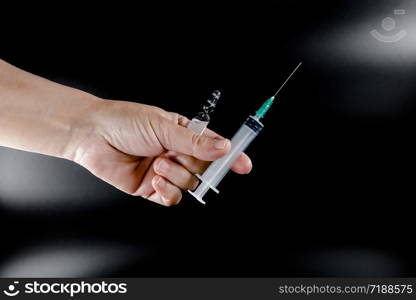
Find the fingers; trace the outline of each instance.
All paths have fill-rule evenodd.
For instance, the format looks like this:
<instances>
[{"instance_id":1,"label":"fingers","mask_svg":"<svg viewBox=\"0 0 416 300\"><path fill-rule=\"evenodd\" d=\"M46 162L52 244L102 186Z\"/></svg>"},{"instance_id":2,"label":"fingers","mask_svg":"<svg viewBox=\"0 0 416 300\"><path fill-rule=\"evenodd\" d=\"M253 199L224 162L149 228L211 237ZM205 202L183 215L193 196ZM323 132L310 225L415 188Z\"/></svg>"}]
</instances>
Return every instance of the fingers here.
<instances>
[{"instance_id":1,"label":"fingers","mask_svg":"<svg viewBox=\"0 0 416 300\"><path fill-rule=\"evenodd\" d=\"M206 169L209 166L210 162L200 160L194 157L187 155L171 151L166 154L168 158L176 162L186 168L190 173L197 174L202 174Z\"/></svg>"},{"instance_id":2,"label":"fingers","mask_svg":"<svg viewBox=\"0 0 416 300\"><path fill-rule=\"evenodd\" d=\"M162 177L156 174L152 181L152 185L155 190L155 194L151 195L148 199L153 201L158 202L166 206L170 206L178 204L182 197L182 193L180 189Z\"/></svg>"},{"instance_id":3,"label":"fingers","mask_svg":"<svg viewBox=\"0 0 416 300\"><path fill-rule=\"evenodd\" d=\"M178 153L171 151L166 153L166 157L170 158L186 168L190 172L194 174L198 174L202 175L205 170L207 169L211 162L202 161L191 156ZM252 163L250 158L243 152L236 160L232 166L231 170L238 174L248 174L252 169Z\"/></svg>"},{"instance_id":4,"label":"fingers","mask_svg":"<svg viewBox=\"0 0 416 300\"><path fill-rule=\"evenodd\" d=\"M198 179L183 166L171 160L166 158L161 157L155 160L154 166L153 164L155 173L165 178L169 181L174 185L183 190L192 190L196 188L198 184Z\"/></svg>"},{"instance_id":5,"label":"fingers","mask_svg":"<svg viewBox=\"0 0 416 300\"><path fill-rule=\"evenodd\" d=\"M198 184L198 179L192 174L202 174L210 164L190 156L170 151L152 161L152 167L149 168L142 181L140 187L135 194L157 203L167 206L171 206L176 204L180 201L182 190L194 190ZM243 153L239 157L232 168L233 171L240 174L247 174L251 169L251 162L247 155ZM163 180L159 180L160 176Z\"/></svg>"},{"instance_id":6,"label":"fingers","mask_svg":"<svg viewBox=\"0 0 416 300\"><path fill-rule=\"evenodd\" d=\"M189 124L189 120L176 114L176 117L166 118L162 118L158 122L152 123L152 127L160 143L168 152L158 157L153 163L153 167L146 177L148 184L144 185L139 194L147 194L146 198L152 201L168 206L175 205L181 200L182 194L182 190L192 190L196 188L198 184L198 179L192 174L202 174L209 165L209 161L215 160L225 155L230 149L231 145L229 140L223 138L214 132L207 129L201 137L185 127ZM232 167L233 171L240 174L246 174L250 172L252 168L252 164L250 158L243 153L237 159Z\"/></svg>"},{"instance_id":7,"label":"fingers","mask_svg":"<svg viewBox=\"0 0 416 300\"><path fill-rule=\"evenodd\" d=\"M252 163L250 158L244 153L242 153L236 160L233 165L231 169L233 171L238 174L247 174L251 172L252 168Z\"/></svg>"},{"instance_id":8,"label":"fingers","mask_svg":"<svg viewBox=\"0 0 416 300\"><path fill-rule=\"evenodd\" d=\"M210 164L186 155L178 155L176 158L177 161L182 164L191 172L197 174L201 174ZM252 168L252 163L250 158L243 152L237 159L233 165L231 169L235 172L239 174L249 174ZM202 135L212 138L219 138L219 139L223 138L215 132L207 128ZM185 127L189 124L190 120L183 116L178 116L178 124Z\"/></svg>"},{"instance_id":9,"label":"fingers","mask_svg":"<svg viewBox=\"0 0 416 300\"><path fill-rule=\"evenodd\" d=\"M225 155L230 150L230 141L219 137L210 137L203 135L201 136L196 134L191 130L171 121L167 119L162 119L152 125L159 141L165 149L179 152L196 157L201 160L208 161L213 161Z\"/></svg>"}]
</instances>

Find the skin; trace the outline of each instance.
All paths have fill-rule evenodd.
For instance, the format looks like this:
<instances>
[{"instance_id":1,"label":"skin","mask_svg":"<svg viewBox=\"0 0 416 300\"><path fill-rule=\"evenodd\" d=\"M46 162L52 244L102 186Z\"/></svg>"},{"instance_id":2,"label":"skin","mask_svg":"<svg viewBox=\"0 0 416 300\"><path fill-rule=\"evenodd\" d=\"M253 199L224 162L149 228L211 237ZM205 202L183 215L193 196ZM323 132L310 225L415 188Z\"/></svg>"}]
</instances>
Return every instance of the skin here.
<instances>
[{"instance_id":1,"label":"skin","mask_svg":"<svg viewBox=\"0 0 416 300\"><path fill-rule=\"evenodd\" d=\"M102 99L82 91L58 84L26 72L0 60L0 146L49 155L74 161L87 169L96 176L126 193L144 198L166 206L177 204L182 196L182 191L196 188L198 181L194 174L204 172L210 162L224 156L230 149L230 142L209 130L200 137L185 127L190 121L181 115L152 106L129 102ZM246 174L250 172L252 165L249 157L242 153L231 169L240 174Z\"/></svg>"}]
</instances>

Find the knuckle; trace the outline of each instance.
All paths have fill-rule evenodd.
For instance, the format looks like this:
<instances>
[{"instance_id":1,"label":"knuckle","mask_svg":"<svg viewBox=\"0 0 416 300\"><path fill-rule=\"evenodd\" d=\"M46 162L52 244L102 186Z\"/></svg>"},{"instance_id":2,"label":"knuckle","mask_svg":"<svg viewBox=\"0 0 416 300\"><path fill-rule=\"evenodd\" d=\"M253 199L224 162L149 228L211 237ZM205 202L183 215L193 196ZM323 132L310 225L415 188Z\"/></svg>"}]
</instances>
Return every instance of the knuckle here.
<instances>
[{"instance_id":1,"label":"knuckle","mask_svg":"<svg viewBox=\"0 0 416 300\"><path fill-rule=\"evenodd\" d=\"M189 121L189 119L182 115L178 114L177 115L177 124L183 126L185 126Z\"/></svg>"},{"instance_id":2,"label":"knuckle","mask_svg":"<svg viewBox=\"0 0 416 300\"><path fill-rule=\"evenodd\" d=\"M175 136L169 129L172 125L171 121L165 118L158 118L157 124L158 130L160 133L160 138L161 142L166 150L170 148L176 143Z\"/></svg>"},{"instance_id":3,"label":"knuckle","mask_svg":"<svg viewBox=\"0 0 416 300\"><path fill-rule=\"evenodd\" d=\"M170 116L172 121L176 124L179 124L180 118L181 117L178 113L174 112L170 112Z\"/></svg>"},{"instance_id":4,"label":"knuckle","mask_svg":"<svg viewBox=\"0 0 416 300\"><path fill-rule=\"evenodd\" d=\"M179 125L184 126L188 123L189 119L182 115L178 113L174 112L169 112L167 117L176 124Z\"/></svg>"},{"instance_id":5,"label":"knuckle","mask_svg":"<svg viewBox=\"0 0 416 300\"><path fill-rule=\"evenodd\" d=\"M194 134L193 133L192 138L193 152L193 156L195 156L196 149L202 145L203 141L202 137L200 135Z\"/></svg>"}]
</instances>

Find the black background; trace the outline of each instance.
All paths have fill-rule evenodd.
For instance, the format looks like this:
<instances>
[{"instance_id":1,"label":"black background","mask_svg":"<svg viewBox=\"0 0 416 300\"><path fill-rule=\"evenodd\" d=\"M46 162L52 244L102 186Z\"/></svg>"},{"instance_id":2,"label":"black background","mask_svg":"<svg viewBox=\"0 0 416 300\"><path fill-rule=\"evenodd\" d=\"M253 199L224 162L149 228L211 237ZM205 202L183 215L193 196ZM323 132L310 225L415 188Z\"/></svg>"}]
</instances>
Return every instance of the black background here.
<instances>
[{"instance_id":1,"label":"black background","mask_svg":"<svg viewBox=\"0 0 416 300\"><path fill-rule=\"evenodd\" d=\"M220 195L207 194L207 205L203 206L186 194L179 206L166 208L121 193L73 166L64 166L55 172L61 176L81 172L81 177L68 176L61 184L75 184L85 192L81 200L74 194L65 207L61 207L59 189L43 188L50 191L57 202L30 211L3 208L1 219L3 264L14 257L15 252L47 239L57 244L74 239L93 243L96 239L148 248L147 255L101 275L124 276L176 276L189 275L212 276L351 276L416 275L414 239L414 141L415 88L410 82L416 72L416 65L405 61L389 67L366 63L365 57L355 63L353 56L327 55L328 44L320 44L313 40L328 32L335 36L344 34L347 27L363 17L376 13L373 24L378 24L385 13L395 8L391 1L279 1L252 4L178 3L147 5L71 6L53 7L53 13L36 17L19 14L3 30L5 34L0 52L3 59L23 69L49 79L86 90L104 98L135 101L154 105L192 117L215 88L221 90L223 96L210 126L223 136L231 137L246 117L274 92L298 63L303 60L304 65L281 93L279 104L274 106L264 120L265 129L247 151L254 163L252 174L245 176L229 174L219 187ZM368 267L367 256L394 257L394 267L382 260ZM356 109L348 109L352 100L364 103ZM391 103L386 109L378 109L380 101ZM24 178L27 171L23 165L17 172ZM84 204L80 209L70 209L80 201ZM413 1L403 2L413 8Z\"/></svg>"}]
</instances>

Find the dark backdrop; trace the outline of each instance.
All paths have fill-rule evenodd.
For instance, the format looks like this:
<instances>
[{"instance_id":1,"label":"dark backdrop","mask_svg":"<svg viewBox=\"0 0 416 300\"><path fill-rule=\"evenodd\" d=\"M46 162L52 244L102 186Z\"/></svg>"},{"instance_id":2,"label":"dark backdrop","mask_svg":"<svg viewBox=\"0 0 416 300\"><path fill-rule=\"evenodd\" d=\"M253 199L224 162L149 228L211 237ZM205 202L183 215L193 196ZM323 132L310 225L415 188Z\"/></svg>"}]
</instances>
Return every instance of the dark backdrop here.
<instances>
[{"instance_id":1,"label":"dark backdrop","mask_svg":"<svg viewBox=\"0 0 416 300\"><path fill-rule=\"evenodd\" d=\"M416 52L415 1L277 1L261 4L257 2L251 4L179 3L130 6L65 6L53 8L53 13L35 17L19 12L3 30L5 34L0 52L3 59L21 68L49 79L86 90L104 98L128 100L155 105L192 117L214 89L220 89L223 97L212 119L211 128L230 138L246 117L274 92L300 60L305 63L281 94L279 104L274 106L264 121L265 129L247 151L254 163L253 171L249 176L228 175L219 187L220 195L207 194L207 206L202 206L187 194L178 207L166 208L124 194L103 183L78 166L52 158L5 149L0 150L0 186L2 239L0 271L3 276L24 275L164 276L317 276L416 275L414 239L414 141ZM393 44L380 43L368 33L372 28L381 31L380 21L390 15L409 33L403 40ZM67 273L76 264L83 264L91 257L101 257L97 265L109 267ZM56 270L45 268L57 258L49 259L48 250L67 258L67 262ZM84 262L64 251L71 248L76 253L84 253ZM395 17L392 13L395 8L406 9L406 15ZM112 246L121 251L106 252Z\"/></svg>"}]
</instances>

